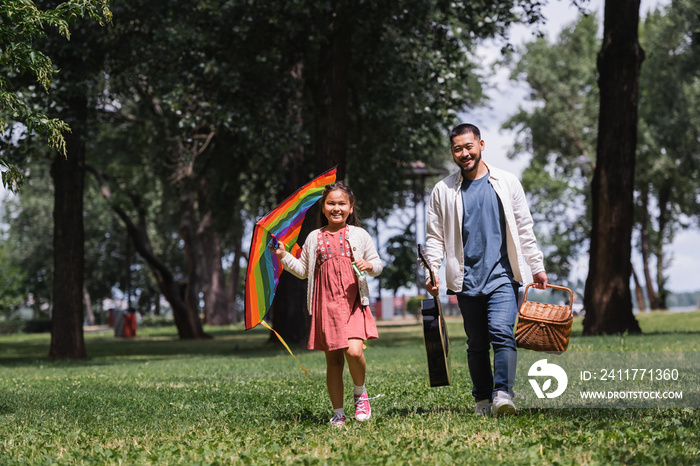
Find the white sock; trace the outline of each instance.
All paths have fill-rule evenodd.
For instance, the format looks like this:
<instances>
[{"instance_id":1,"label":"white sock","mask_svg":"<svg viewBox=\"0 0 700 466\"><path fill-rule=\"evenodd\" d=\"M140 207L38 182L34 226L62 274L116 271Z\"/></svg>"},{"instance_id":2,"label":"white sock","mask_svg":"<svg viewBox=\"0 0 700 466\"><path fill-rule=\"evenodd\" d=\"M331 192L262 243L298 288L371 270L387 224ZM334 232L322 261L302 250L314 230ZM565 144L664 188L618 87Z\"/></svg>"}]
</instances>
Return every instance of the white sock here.
<instances>
[{"instance_id":1,"label":"white sock","mask_svg":"<svg viewBox=\"0 0 700 466\"><path fill-rule=\"evenodd\" d=\"M364 384L360 386L354 385L354 395L356 396L360 396L365 390L365 386Z\"/></svg>"},{"instance_id":2,"label":"white sock","mask_svg":"<svg viewBox=\"0 0 700 466\"><path fill-rule=\"evenodd\" d=\"M337 408L339 409L334 409L334 414L339 417L346 417L344 410L344 408Z\"/></svg>"}]
</instances>

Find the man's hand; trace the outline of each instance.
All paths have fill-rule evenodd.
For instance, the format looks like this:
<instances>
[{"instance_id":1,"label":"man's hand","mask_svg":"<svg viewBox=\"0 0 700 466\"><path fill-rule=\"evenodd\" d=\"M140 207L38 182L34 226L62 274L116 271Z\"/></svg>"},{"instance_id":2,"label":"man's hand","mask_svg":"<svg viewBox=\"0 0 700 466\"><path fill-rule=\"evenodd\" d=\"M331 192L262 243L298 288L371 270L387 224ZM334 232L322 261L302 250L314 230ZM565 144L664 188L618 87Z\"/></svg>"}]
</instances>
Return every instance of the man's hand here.
<instances>
[{"instance_id":1,"label":"man's hand","mask_svg":"<svg viewBox=\"0 0 700 466\"><path fill-rule=\"evenodd\" d=\"M534 288L540 289L541 290L545 290L547 286L548 280L547 273L543 271L533 275Z\"/></svg>"},{"instance_id":2,"label":"man's hand","mask_svg":"<svg viewBox=\"0 0 700 466\"><path fill-rule=\"evenodd\" d=\"M433 297L437 297L439 293L439 278L435 273L435 286L431 285L430 280L429 280L425 283L425 287L429 294L433 296Z\"/></svg>"}]
</instances>

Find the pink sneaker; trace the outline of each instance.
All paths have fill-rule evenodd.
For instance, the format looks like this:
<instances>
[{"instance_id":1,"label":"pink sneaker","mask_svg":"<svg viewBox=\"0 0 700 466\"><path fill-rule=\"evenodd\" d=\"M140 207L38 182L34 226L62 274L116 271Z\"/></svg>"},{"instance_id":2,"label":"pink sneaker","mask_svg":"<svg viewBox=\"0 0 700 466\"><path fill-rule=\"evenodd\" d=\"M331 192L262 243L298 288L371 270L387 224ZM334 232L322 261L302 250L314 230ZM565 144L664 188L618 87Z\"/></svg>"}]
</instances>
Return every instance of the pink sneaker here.
<instances>
[{"instance_id":1,"label":"pink sneaker","mask_svg":"<svg viewBox=\"0 0 700 466\"><path fill-rule=\"evenodd\" d=\"M367 393L366 390L360 396L354 395L355 409L355 419L358 421L365 421L369 419L371 415L371 409Z\"/></svg>"},{"instance_id":2,"label":"pink sneaker","mask_svg":"<svg viewBox=\"0 0 700 466\"><path fill-rule=\"evenodd\" d=\"M346 423L346 416L340 416L336 414L334 414L330 421L331 424L336 427L341 427L345 425Z\"/></svg>"}]
</instances>

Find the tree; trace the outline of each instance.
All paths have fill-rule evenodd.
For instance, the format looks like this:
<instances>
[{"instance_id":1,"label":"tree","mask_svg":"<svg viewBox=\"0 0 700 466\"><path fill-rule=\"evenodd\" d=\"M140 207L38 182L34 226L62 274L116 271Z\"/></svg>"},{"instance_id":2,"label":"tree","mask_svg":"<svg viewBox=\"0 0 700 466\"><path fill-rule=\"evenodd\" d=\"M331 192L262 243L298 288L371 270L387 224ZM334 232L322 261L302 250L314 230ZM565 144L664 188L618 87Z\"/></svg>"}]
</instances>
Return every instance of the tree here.
<instances>
[{"instance_id":1,"label":"tree","mask_svg":"<svg viewBox=\"0 0 700 466\"><path fill-rule=\"evenodd\" d=\"M589 268L584 295L585 316L584 321L584 335L616 333L641 333L640 328L633 314L630 289L631 263L631 239L634 222L633 207L637 119L638 81L644 54L638 42L639 0L606 0L605 5L603 45L598 55L600 102L596 164L592 182L592 221Z\"/></svg>"},{"instance_id":2,"label":"tree","mask_svg":"<svg viewBox=\"0 0 700 466\"><path fill-rule=\"evenodd\" d=\"M53 263L53 248L51 240L52 225L51 218L53 203L53 189L48 172L48 167L43 163L32 163L23 165L23 169L30 168L33 176L26 178L22 195L3 200L3 221L8 227L3 239L3 245L7 247L7 263L23 270L22 290L25 304L31 305L34 319L48 318L52 302L53 277L51 272ZM4 269L1 275L6 276L12 272Z\"/></svg>"},{"instance_id":3,"label":"tree","mask_svg":"<svg viewBox=\"0 0 700 466\"><path fill-rule=\"evenodd\" d=\"M129 98L151 107L160 120L159 141L165 141L170 153L153 152L154 157L163 157L175 171L166 176L177 178L179 194L197 202L198 212L190 210L188 224L201 226L208 217L218 233L232 218L259 216L319 172L337 163L361 197L360 207L385 212L399 201L404 182L400 168L406 161L418 157L435 162L445 139L434 134L453 124L459 107L481 102L480 79L466 53L476 39L498 33L517 18L510 8L522 5L528 18L535 18L539 2L491 2L483 6L406 1L398 5L369 2L351 7L347 1L335 1L328 4L298 0L289 2L223 3L180 2L175 9L169 2L128 3L115 8L115 18L130 18L118 24L120 45L110 65L109 74L118 102ZM273 314L285 321L272 322L289 342L298 341L304 333L305 310L295 304ZM191 233L183 236L187 248L198 246ZM305 301L285 298L284 283L278 293L284 303ZM146 27L143 17L160 18ZM227 249L239 251L240 239Z\"/></svg>"},{"instance_id":4,"label":"tree","mask_svg":"<svg viewBox=\"0 0 700 466\"><path fill-rule=\"evenodd\" d=\"M596 53L600 45L597 36L598 22L594 15L581 15L573 25L563 29L556 42L551 44L543 37L536 39L517 51L518 59L511 73L511 80L526 81L531 89L529 99L538 104L528 109L521 108L503 124L504 128L517 130L516 143L508 155L512 158L531 152L532 159L522 176L523 187L528 194L539 241L545 253L545 268L553 280L566 280L570 274L573 261L585 248L590 229L590 188L597 129L598 96L594 63Z\"/></svg>"},{"instance_id":5,"label":"tree","mask_svg":"<svg viewBox=\"0 0 700 466\"><path fill-rule=\"evenodd\" d=\"M310 25L308 32L290 43L303 46L282 55L298 58L294 63L296 70L303 61L304 133L310 135L311 151L315 156L315 173L337 164L357 194L359 207L380 216L389 209L402 203L401 195L406 189L403 167L412 160L424 160L430 167L444 164L444 130L455 124L460 109L482 103L483 95L477 65L469 60L469 52L480 39L502 33L508 25L520 19L513 14L513 7L522 7L528 20L537 21L540 2L517 2L448 3L411 1L395 2L368 2L358 5L342 0L336 0L304 17L302 23ZM306 311L300 306L286 306L285 316L273 313L273 324L287 341L300 342L299 336L307 333L304 328ZM278 289L276 300L287 303L304 301L291 299ZM300 236L301 242L313 226L306 224Z\"/></svg>"},{"instance_id":6,"label":"tree","mask_svg":"<svg viewBox=\"0 0 700 466\"><path fill-rule=\"evenodd\" d=\"M21 124L28 132L37 131L43 133L49 144L65 155L66 151L66 143L63 134L70 130L69 126L59 118L50 118L43 113L35 110L24 93L15 89L17 79L27 75L32 77L47 92L52 78L58 73L49 56L35 46L35 39L47 36L46 28L56 29L65 39L70 39L70 24L76 17L88 17L102 24L110 21L111 13L108 8L108 0L69 0L53 8L38 9L32 1L20 2L9 0L1 0L0 5L0 48L3 52L0 56L0 68L3 72L0 76L0 134L5 137L5 132L9 125L11 135L15 124ZM18 191L22 180L21 173L15 165L8 160L4 154L0 153L0 165L8 169L2 173L2 185Z\"/></svg>"},{"instance_id":7,"label":"tree","mask_svg":"<svg viewBox=\"0 0 700 466\"><path fill-rule=\"evenodd\" d=\"M523 172L523 183L531 202L540 240L546 253L546 269L563 280L568 274L570 261L583 250L590 232L590 182L594 165L592 155L595 147L599 98L593 57L600 45L596 35L597 27L593 16L582 16L573 26L564 29L553 45L543 37L527 44L518 54L511 78L529 83L531 89L530 100L536 103L512 116L503 126L518 131L515 147L509 155L513 157L523 152L533 154L532 164ZM657 257L657 280L663 290L663 270L668 262L663 250L676 231L696 218L697 178L696 146L697 126L694 121L693 84L697 71L697 59L693 65L692 15L683 1L646 16L640 40L649 52L640 76L640 111L635 178L635 226L639 229L638 246L642 256L643 274L652 309L659 307L649 263L653 256ZM643 309L646 299L637 299Z\"/></svg>"},{"instance_id":8,"label":"tree","mask_svg":"<svg viewBox=\"0 0 700 466\"><path fill-rule=\"evenodd\" d=\"M35 112L29 103L31 92L7 91L11 86L19 86L30 76L34 76L46 90L50 87L52 77L55 73L51 59L63 70L64 84L74 78L76 86L86 85L78 77L82 71L90 73L89 67L84 67L91 58L91 53L75 53L76 25L71 23L78 18L86 16L99 22L111 18L106 0L68 1L54 8L39 9L31 2L0 2L0 17L3 24L1 37L3 52L1 65L7 69L9 78L0 79L0 97L3 107L11 112L11 127L17 123L25 125L29 132L35 131L46 132L50 144L60 150L54 160L51 171L55 186L54 209L54 264L52 330L50 357L79 359L86 356L82 331L83 303L83 206L82 202L85 122L87 115L87 97L69 86L54 89L67 110L62 117L65 121L47 118L43 113ZM73 40L73 54L68 46L56 54L55 41L41 29L46 25L58 28L61 34ZM20 180L18 171L11 168L3 177L3 184L17 187ZM4 132L7 121L4 117L0 122L0 129ZM64 139L61 133L71 128L71 133ZM69 26L73 28L74 35L69 35ZM44 49L34 48L35 43Z\"/></svg>"},{"instance_id":9,"label":"tree","mask_svg":"<svg viewBox=\"0 0 700 466\"><path fill-rule=\"evenodd\" d=\"M76 124L73 142L66 145L77 154L75 167L56 166L58 203L80 208L76 197L82 185L82 153L115 154L87 143L97 113L121 123L135 116L132 126L149 125L154 131L145 147L138 138L130 139L130 150L144 153L144 167L150 167L179 204L180 236L188 254L189 302L204 288L202 277L214 276L218 252L203 252L203 245L216 245L216 235L234 224L233 245L222 246L222 251L240 251L244 218L254 218L320 170L337 162L361 198L359 207L381 214L401 202L400 192L404 189L401 166L418 157L431 164L443 163L444 139L440 133L454 123L459 109L482 102L481 79L467 53L478 39L501 33L512 22L522 20L514 11L520 6L526 20L536 20L540 2L520 0L474 4L428 2L405 0L397 4L365 2L353 7L346 1L323 3L301 0L282 2L263 0L252 5L244 2L125 2L115 5L115 35L95 37L80 43L88 62L62 62L63 67L77 72L64 82L84 93L63 91L53 99L68 108ZM101 156L95 169L110 178L126 186L135 199L148 199L148 186L136 185L142 177L119 177L111 172L128 160L125 150L110 166ZM303 311L299 304L282 310L296 326ZM143 205L127 204L134 226ZM55 214L77 221L76 209ZM81 252L78 245L62 244L61 250ZM120 104L131 105L131 113L121 112Z\"/></svg>"},{"instance_id":10,"label":"tree","mask_svg":"<svg viewBox=\"0 0 700 466\"><path fill-rule=\"evenodd\" d=\"M665 252L666 246L672 242L675 232L690 223L685 220L700 217L698 202L700 191L697 181L700 171L697 142L700 138L700 129L697 124L697 108L693 104L698 98L697 82L700 66L697 58L698 40L697 36L698 18L692 12L692 2L676 1L662 9L652 12L644 20L641 40L647 54L640 78L640 128L638 140L636 186L638 191L637 202L640 226L640 241L647 292L652 309L667 309L667 293L665 272L670 260ZM652 254L656 256L656 292L651 275L649 261Z\"/></svg>"},{"instance_id":11,"label":"tree","mask_svg":"<svg viewBox=\"0 0 700 466\"><path fill-rule=\"evenodd\" d=\"M416 280L416 238L409 223L401 234L393 236L387 240L385 249L387 266L384 269L382 275L382 282L385 287L393 291L395 297L399 288L403 287L408 288L414 285Z\"/></svg>"}]
</instances>

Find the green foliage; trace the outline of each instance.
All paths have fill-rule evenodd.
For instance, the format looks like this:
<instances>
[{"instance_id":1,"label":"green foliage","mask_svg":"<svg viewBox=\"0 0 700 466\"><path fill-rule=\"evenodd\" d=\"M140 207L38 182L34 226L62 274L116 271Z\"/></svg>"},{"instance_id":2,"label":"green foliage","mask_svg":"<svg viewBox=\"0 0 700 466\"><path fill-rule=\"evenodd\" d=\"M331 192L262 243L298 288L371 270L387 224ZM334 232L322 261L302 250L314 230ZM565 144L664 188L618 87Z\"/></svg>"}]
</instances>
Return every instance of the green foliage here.
<instances>
[{"instance_id":1,"label":"green foliage","mask_svg":"<svg viewBox=\"0 0 700 466\"><path fill-rule=\"evenodd\" d=\"M555 43L550 44L544 37L529 43L519 52L511 74L513 79L527 82L532 90L530 98L537 105L520 110L505 123L504 127L518 130L518 138L510 155L514 157L523 152L534 154L531 164L523 174L523 183L530 199L539 239L545 251L547 271L562 279L568 276L572 259L584 251L590 228L590 185L596 148L598 102L599 98L595 65L599 43L595 16L581 16L576 23L564 29ZM699 195L697 145L700 117L698 110L698 64L697 15L690 13L698 6L692 1L678 1L648 14L641 28L640 40L646 55L641 71L640 87L637 160L635 174L638 210L635 221L642 222L641 208L653 213L658 206L657 220L647 225L651 239L650 249L661 264L657 280L662 295L665 281L663 271L668 265L663 248L671 242L676 231L697 221L699 215L697 199ZM643 190L649 194L651 201L643 206Z\"/></svg>"},{"instance_id":2,"label":"green foliage","mask_svg":"<svg viewBox=\"0 0 700 466\"><path fill-rule=\"evenodd\" d=\"M30 0L1 0L0 5L0 79L0 135L5 135L8 125L23 124L29 132L37 131L44 134L50 146L65 154L66 150L63 133L70 130L67 124L60 119L47 117L43 112L35 110L21 91L16 90L13 78L29 75L33 77L45 91L48 91L51 80L58 72L51 60L44 52L35 48L35 40L47 34L46 29L56 29L66 40L71 38L69 27L78 17L87 17L102 24L111 20L111 13L108 7L109 0L70 0L62 3L54 8L40 9ZM0 153L0 165L6 168L2 175L3 186L18 192L22 179L20 172L4 155Z\"/></svg>"},{"instance_id":3,"label":"green foliage","mask_svg":"<svg viewBox=\"0 0 700 466\"><path fill-rule=\"evenodd\" d=\"M12 267L19 269L23 272L14 276L24 304L31 300L35 309L47 308L52 301L52 274L53 266L52 259L53 247L52 228L53 188L48 179L47 169L29 163L25 168L32 170L33 175L28 178L21 196L7 197L3 202L3 221L8 227L2 238L2 247L6 255L6 264L1 273L6 276L12 273Z\"/></svg>"},{"instance_id":4,"label":"green foliage","mask_svg":"<svg viewBox=\"0 0 700 466\"><path fill-rule=\"evenodd\" d=\"M549 43L546 37L527 43L518 53L511 75L512 80L527 82L531 89L530 100L538 104L521 109L504 123L504 128L517 130L516 144L508 156L516 157L523 153L532 153L532 161L522 175L523 187L528 194L539 241L545 253L545 267L554 280L565 280L571 271L572 259L585 250L586 240L590 230L590 183L596 147L598 100L598 89L596 81L595 60L600 44L596 36L598 23L594 15L582 16L572 25L563 29L555 43Z\"/></svg>"},{"instance_id":5,"label":"green foliage","mask_svg":"<svg viewBox=\"0 0 700 466\"><path fill-rule=\"evenodd\" d=\"M215 340L181 342L165 329L139 329L137 339L115 339L109 334L85 335L91 360L51 362L46 359L47 335L17 335L0 337L0 361L4 366L0 382L0 454L3 464L67 463L140 464L329 464L697 464L700 439L700 421L694 409L524 409L511 418L474 417L467 373L464 336L460 321L448 322L453 352L453 386L429 389L420 325L379 327L381 339L369 342L366 352L370 396L384 395L372 401L373 417L368 423L353 422L339 430L327 425L332 413L325 386L325 360L322 352L299 351L297 355L310 372L307 380L285 350L267 345L268 331L208 328ZM639 318L645 336L580 337L581 321L577 317L570 351L642 350L699 351L700 312L681 314L645 314ZM347 408L352 402L348 388L345 401Z\"/></svg>"},{"instance_id":6,"label":"green foliage","mask_svg":"<svg viewBox=\"0 0 700 466\"><path fill-rule=\"evenodd\" d=\"M416 316L420 315L422 303L422 301L427 298L424 296L415 296L417 297L412 297L407 301L406 306L406 311L410 314Z\"/></svg>"},{"instance_id":7,"label":"green foliage","mask_svg":"<svg viewBox=\"0 0 700 466\"><path fill-rule=\"evenodd\" d=\"M667 300L667 304L669 308L676 307L688 307L695 306L696 308L700 308L700 290L695 292L671 293Z\"/></svg>"},{"instance_id":8,"label":"green foliage","mask_svg":"<svg viewBox=\"0 0 700 466\"><path fill-rule=\"evenodd\" d=\"M412 231L412 227L409 223L401 234L392 237L387 240L385 248L386 254L386 266L383 270L381 278L383 288L393 290L395 294L400 287L409 288L415 285L416 277L416 243L415 236Z\"/></svg>"},{"instance_id":9,"label":"green foliage","mask_svg":"<svg viewBox=\"0 0 700 466\"><path fill-rule=\"evenodd\" d=\"M25 301L24 286L24 282L26 279L26 272L18 265L9 261L8 246L6 243L0 243L0 315L7 315L18 309L21 304Z\"/></svg>"},{"instance_id":10,"label":"green foliage","mask_svg":"<svg viewBox=\"0 0 700 466\"><path fill-rule=\"evenodd\" d=\"M650 233L649 249L657 258L657 277L658 291L662 301L659 305L664 307L663 298L667 295L665 271L672 261L665 255L665 247L672 242L676 232L700 221L700 208L698 202L700 195L700 154L698 148L700 137L700 112L697 105L700 100L700 62L697 57L700 44L697 32L700 27L700 21L694 12L697 8L696 2L678 1L650 13L646 18L640 31L640 42L645 51L645 58L640 77L639 121L635 188L644 195L636 196L637 209L646 211L646 217L654 217L646 226Z\"/></svg>"}]
</instances>

